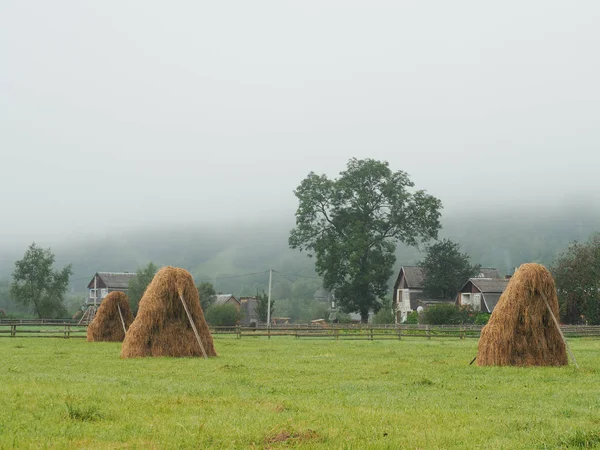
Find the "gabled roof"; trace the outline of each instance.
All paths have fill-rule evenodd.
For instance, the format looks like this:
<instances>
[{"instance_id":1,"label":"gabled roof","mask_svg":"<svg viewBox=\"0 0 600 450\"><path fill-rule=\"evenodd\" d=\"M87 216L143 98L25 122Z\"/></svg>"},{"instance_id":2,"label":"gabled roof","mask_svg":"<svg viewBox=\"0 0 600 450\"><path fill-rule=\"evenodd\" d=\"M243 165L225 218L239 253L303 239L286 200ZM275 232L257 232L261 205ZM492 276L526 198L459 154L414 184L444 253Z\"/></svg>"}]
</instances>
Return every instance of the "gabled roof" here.
<instances>
[{"instance_id":1,"label":"gabled roof","mask_svg":"<svg viewBox=\"0 0 600 450\"><path fill-rule=\"evenodd\" d=\"M409 288L414 289L423 289L424 275L423 269L419 266L402 266L399 274L396 283L398 283L400 275L403 271ZM501 274L497 268L480 268L479 273L477 278L488 278L501 279Z\"/></svg>"},{"instance_id":2,"label":"gabled roof","mask_svg":"<svg viewBox=\"0 0 600 450\"><path fill-rule=\"evenodd\" d=\"M424 276L422 268L418 266L402 266L401 271L404 271L404 275L407 282L409 288L418 289L423 287Z\"/></svg>"},{"instance_id":3,"label":"gabled roof","mask_svg":"<svg viewBox=\"0 0 600 450\"><path fill-rule=\"evenodd\" d=\"M466 284L470 281L481 293L503 293L509 283L509 279L497 278L470 278Z\"/></svg>"},{"instance_id":4,"label":"gabled roof","mask_svg":"<svg viewBox=\"0 0 600 450\"><path fill-rule=\"evenodd\" d=\"M134 276L135 278L136 273L122 272L97 272L92 279L88 287L93 288L94 283L94 279L96 275L101 279L108 289L127 289L130 281Z\"/></svg>"},{"instance_id":5,"label":"gabled roof","mask_svg":"<svg viewBox=\"0 0 600 450\"><path fill-rule=\"evenodd\" d=\"M498 279L502 278L501 274L497 268L480 268L479 272L481 272L474 278L491 278Z\"/></svg>"},{"instance_id":6,"label":"gabled roof","mask_svg":"<svg viewBox=\"0 0 600 450\"><path fill-rule=\"evenodd\" d=\"M216 305L222 305L226 304L229 300L233 298L233 300L239 304L240 302L232 295L234 294L218 294L214 303Z\"/></svg>"}]
</instances>

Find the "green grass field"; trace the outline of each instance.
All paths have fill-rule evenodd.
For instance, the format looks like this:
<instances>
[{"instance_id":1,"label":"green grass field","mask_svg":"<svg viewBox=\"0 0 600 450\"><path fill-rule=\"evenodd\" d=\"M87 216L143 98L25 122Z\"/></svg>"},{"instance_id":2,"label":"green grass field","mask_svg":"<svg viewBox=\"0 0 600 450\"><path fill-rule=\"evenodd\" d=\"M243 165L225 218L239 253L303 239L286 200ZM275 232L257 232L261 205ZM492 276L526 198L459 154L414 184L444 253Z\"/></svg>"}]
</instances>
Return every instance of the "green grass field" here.
<instances>
[{"instance_id":1,"label":"green grass field","mask_svg":"<svg viewBox=\"0 0 600 450\"><path fill-rule=\"evenodd\" d=\"M331 341L327 340L298 340L288 337L235 339L221 336L214 341L220 357L208 360L159 358L120 360L120 344L88 343L83 340L0 338L0 448L354 448L493 448L591 448L600 446L600 340L572 340L571 344L581 368L480 368L469 364L476 352L476 340Z\"/></svg>"}]
</instances>

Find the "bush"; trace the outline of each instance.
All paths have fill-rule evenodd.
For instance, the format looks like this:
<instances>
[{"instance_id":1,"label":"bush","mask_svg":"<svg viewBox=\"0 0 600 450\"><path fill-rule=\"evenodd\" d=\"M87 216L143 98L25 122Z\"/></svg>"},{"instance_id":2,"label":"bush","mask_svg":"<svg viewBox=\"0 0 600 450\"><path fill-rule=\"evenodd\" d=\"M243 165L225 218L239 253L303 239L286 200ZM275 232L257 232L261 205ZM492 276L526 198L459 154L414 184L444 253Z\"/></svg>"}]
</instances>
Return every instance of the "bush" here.
<instances>
[{"instance_id":1,"label":"bush","mask_svg":"<svg viewBox=\"0 0 600 450\"><path fill-rule=\"evenodd\" d=\"M236 306L231 304L226 304L224 305L211 305L206 311L205 316L207 323L213 326L234 326L240 321L241 315Z\"/></svg>"},{"instance_id":2,"label":"bush","mask_svg":"<svg viewBox=\"0 0 600 450\"><path fill-rule=\"evenodd\" d=\"M346 313L338 312L336 315L336 316L338 323L342 324L346 323L352 323L352 320L350 315Z\"/></svg>"},{"instance_id":3,"label":"bush","mask_svg":"<svg viewBox=\"0 0 600 450\"><path fill-rule=\"evenodd\" d=\"M419 322L419 314L417 311L413 311L408 314L406 319L404 323L409 324L418 324Z\"/></svg>"},{"instance_id":4,"label":"bush","mask_svg":"<svg viewBox=\"0 0 600 450\"><path fill-rule=\"evenodd\" d=\"M481 325L486 324L489 319L490 314L475 311L469 307L458 307L451 303L446 304L442 303L442 304L431 306L423 311L422 323L434 325L448 325L471 324L476 324Z\"/></svg>"},{"instance_id":5,"label":"bush","mask_svg":"<svg viewBox=\"0 0 600 450\"><path fill-rule=\"evenodd\" d=\"M475 317L474 321L472 322L476 325L486 325L488 322L491 315L492 314L486 313L478 313Z\"/></svg>"},{"instance_id":6,"label":"bush","mask_svg":"<svg viewBox=\"0 0 600 450\"><path fill-rule=\"evenodd\" d=\"M464 314L462 312L459 308L451 304L438 304L440 305L431 306L425 309L423 313L423 323L433 325L458 324L465 322Z\"/></svg>"},{"instance_id":7,"label":"bush","mask_svg":"<svg viewBox=\"0 0 600 450\"><path fill-rule=\"evenodd\" d=\"M372 320L372 324L395 324L395 318L393 313L391 309L387 307L382 307L374 316Z\"/></svg>"}]
</instances>

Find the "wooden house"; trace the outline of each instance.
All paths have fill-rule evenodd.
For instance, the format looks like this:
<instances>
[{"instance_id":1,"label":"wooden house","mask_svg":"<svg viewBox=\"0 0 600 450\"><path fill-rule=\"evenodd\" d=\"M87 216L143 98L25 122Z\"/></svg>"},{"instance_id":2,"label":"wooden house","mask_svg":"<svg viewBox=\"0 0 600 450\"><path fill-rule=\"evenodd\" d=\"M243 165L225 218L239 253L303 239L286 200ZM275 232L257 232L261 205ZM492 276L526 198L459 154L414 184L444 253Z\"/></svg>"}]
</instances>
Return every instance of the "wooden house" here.
<instances>
[{"instance_id":1,"label":"wooden house","mask_svg":"<svg viewBox=\"0 0 600 450\"><path fill-rule=\"evenodd\" d=\"M129 281L137 274L126 272L97 272L93 277L87 286L88 292L87 304L96 306L100 304L103 299L111 292L116 291L127 293L129 285Z\"/></svg>"},{"instance_id":2,"label":"wooden house","mask_svg":"<svg viewBox=\"0 0 600 450\"><path fill-rule=\"evenodd\" d=\"M424 283L425 276L421 267L417 266L402 266L396 279L393 290L393 307L395 316L395 320L397 324L404 322L410 312L415 311L420 304L419 300L427 300L423 293ZM485 278L500 278L500 274L497 268L481 268L478 277Z\"/></svg>"},{"instance_id":3,"label":"wooden house","mask_svg":"<svg viewBox=\"0 0 600 450\"><path fill-rule=\"evenodd\" d=\"M468 280L459 291L456 300L458 306L470 307L477 311L491 313L496 305L501 295L508 285L509 279L505 278L494 278L476 277Z\"/></svg>"},{"instance_id":4,"label":"wooden house","mask_svg":"<svg viewBox=\"0 0 600 450\"><path fill-rule=\"evenodd\" d=\"M230 304L235 306L238 311L240 311L240 301L235 298L236 297L231 294L218 294L214 303L214 305L225 305Z\"/></svg>"}]
</instances>

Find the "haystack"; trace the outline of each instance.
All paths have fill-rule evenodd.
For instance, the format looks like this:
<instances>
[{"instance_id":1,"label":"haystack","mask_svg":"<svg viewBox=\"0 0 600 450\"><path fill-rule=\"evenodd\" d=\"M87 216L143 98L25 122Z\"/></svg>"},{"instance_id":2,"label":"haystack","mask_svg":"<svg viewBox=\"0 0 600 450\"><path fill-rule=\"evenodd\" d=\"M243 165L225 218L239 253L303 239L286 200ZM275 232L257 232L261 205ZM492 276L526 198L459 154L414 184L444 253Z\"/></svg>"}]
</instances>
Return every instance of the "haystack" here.
<instances>
[{"instance_id":1,"label":"haystack","mask_svg":"<svg viewBox=\"0 0 600 450\"><path fill-rule=\"evenodd\" d=\"M96 313L92 322L88 325L87 332L87 341L101 341L122 342L125 336L125 332L123 328L123 323L125 324L125 328L129 328L134 319L129 304L128 296L122 292L116 291L109 293L102 301Z\"/></svg>"},{"instance_id":2,"label":"haystack","mask_svg":"<svg viewBox=\"0 0 600 450\"><path fill-rule=\"evenodd\" d=\"M145 292L139 304L139 309L135 320L129 329L124 340L121 354L123 358L153 356L167 356L176 357L203 356L203 352L199 344L181 299L183 298L194 323L204 350L207 356L216 356L212 338L201 307L198 292L190 273L183 269L171 267L166 267L159 270Z\"/></svg>"},{"instance_id":3,"label":"haystack","mask_svg":"<svg viewBox=\"0 0 600 450\"><path fill-rule=\"evenodd\" d=\"M553 318L548 309L547 301L556 319L560 316L555 284L552 276L546 268L538 264L522 264L511 278L509 284L499 300L487 324L482 331L478 347L477 362L479 366L497 365L502 366L559 366L568 364L565 344Z\"/></svg>"}]
</instances>

